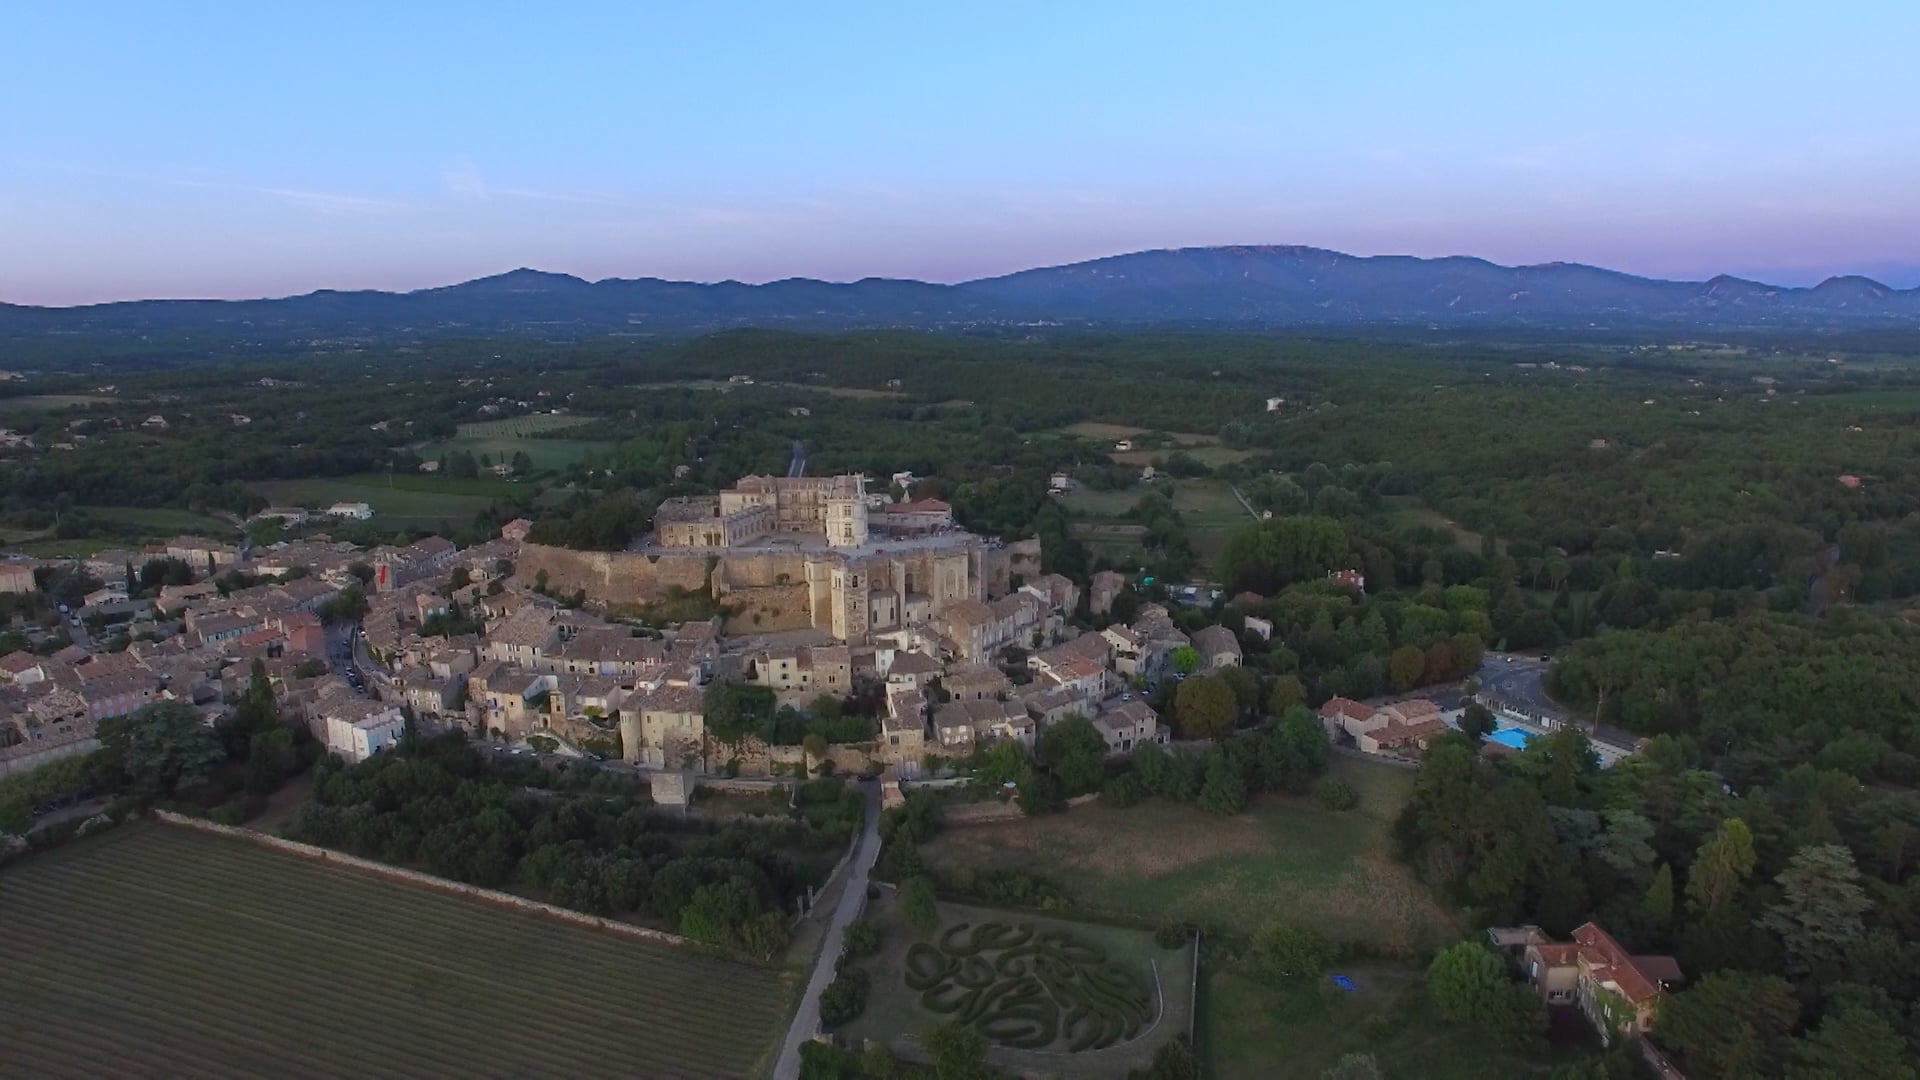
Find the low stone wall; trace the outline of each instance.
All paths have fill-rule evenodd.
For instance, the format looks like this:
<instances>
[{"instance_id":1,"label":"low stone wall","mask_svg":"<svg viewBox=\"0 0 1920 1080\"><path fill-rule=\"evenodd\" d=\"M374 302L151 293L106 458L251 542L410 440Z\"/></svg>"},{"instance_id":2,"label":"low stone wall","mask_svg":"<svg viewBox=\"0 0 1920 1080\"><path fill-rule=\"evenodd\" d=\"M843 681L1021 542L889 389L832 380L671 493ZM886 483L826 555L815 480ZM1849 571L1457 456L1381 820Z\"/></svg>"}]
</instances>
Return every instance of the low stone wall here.
<instances>
[{"instance_id":1,"label":"low stone wall","mask_svg":"<svg viewBox=\"0 0 1920 1080\"><path fill-rule=\"evenodd\" d=\"M89 753L99 749L101 745L97 738L85 737L52 744L24 743L7 749L5 753L0 753L0 776L24 774L61 759Z\"/></svg>"},{"instance_id":2,"label":"low stone wall","mask_svg":"<svg viewBox=\"0 0 1920 1080\"><path fill-rule=\"evenodd\" d=\"M672 945L705 948L697 943L677 935L594 916L514 895L469 885L323 848L157 809L150 812L156 821L245 840L307 858L348 866L413 884L470 897L636 938Z\"/></svg>"},{"instance_id":3,"label":"low stone wall","mask_svg":"<svg viewBox=\"0 0 1920 1080\"><path fill-rule=\"evenodd\" d=\"M944 822L947 826L961 826L996 823L1018 820L1024 816L1016 802L1010 802L995 801L955 804L945 807Z\"/></svg>"}]
</instances>

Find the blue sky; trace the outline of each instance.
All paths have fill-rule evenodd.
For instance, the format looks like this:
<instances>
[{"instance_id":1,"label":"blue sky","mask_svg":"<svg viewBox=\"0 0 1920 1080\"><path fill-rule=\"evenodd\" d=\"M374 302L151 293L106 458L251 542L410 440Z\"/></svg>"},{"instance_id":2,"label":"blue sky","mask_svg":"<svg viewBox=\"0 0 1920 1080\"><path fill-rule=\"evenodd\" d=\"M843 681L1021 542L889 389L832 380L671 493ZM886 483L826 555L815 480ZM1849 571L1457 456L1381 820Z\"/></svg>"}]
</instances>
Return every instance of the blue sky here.
<instances>
[{"instance_id":1,"label":"blue sky","mask_svg":"<svg viewBox=\"0 0 1920 1080\"><path fill-rule=\"evenodd\" d=\"M1476 254L1504 262L1583 261L1668 277L1734 272L1795 284L1850 270L1920 285L1920 3L1466 3L584 3L411 3L117 3L16 5L0 38L0 300L53 304L148 296L260 296L322 288L423 288L525 265L582 275L689 279L897 276L949 281L1143 248L1224 243L1306 243L1359 253Z\"/></svg>"}]
</instances>

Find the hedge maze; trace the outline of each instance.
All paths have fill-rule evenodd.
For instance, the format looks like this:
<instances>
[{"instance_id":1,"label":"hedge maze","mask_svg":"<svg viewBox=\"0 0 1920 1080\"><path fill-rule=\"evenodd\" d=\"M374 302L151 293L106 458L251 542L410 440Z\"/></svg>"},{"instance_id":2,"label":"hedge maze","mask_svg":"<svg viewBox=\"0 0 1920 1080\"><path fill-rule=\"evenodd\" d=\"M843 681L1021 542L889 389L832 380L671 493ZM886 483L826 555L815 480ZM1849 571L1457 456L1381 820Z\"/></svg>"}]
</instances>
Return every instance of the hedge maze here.
<instances>
[{"instance_id":1,"label":"hedge maze","mask_svg":"<svg viewBox=\"0 0 1920 1080\"><path fill-rule=\"evenodd\" d=\"M1155 1015L1153 988L1128 971L1109 963L1106 949L1061 930L988 922L958 924L941 933L937 944L917 943L905 953L906 981L926 1009L974 1027L991 1042L1014 1049L1077 1052L1104 1049L1137 1036Z\"/></svg>"}]
</instances>

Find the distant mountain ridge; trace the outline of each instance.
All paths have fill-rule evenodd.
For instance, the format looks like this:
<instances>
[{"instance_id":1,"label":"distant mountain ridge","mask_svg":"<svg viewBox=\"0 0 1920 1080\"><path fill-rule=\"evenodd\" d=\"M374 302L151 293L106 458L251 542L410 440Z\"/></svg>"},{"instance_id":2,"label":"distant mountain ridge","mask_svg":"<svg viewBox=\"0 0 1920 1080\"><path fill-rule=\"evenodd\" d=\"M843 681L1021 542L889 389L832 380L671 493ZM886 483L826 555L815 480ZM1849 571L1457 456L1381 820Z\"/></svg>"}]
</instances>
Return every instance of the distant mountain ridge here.
<instances>
[{"instance_id":1,"label":"distant mountain ridge","mask_svg":"<svg viewBox=\"0 0 1920 1080\"><path fill-rule=\"evenodd\" d=\"M569 275L522 269L458 284L403 293L324 290L294 297L242 301L147 300L58 309L0 304L0 336L18 340L50 335L209 335L250 340L441 335L580 337L616 333L679 334L748 326L808 329L903 327L946 329L1031 324L1095 327L1183 326L1241 328L1405 326L1520 328L1827 328L1920 327L1920 288L1899 290L1860 276L1833 277L1811 288L1774 286L1724 275L1702 282L1657 280L1570 262L1508 267L1473 257L1358 256L1301 246L1230 246L1143 251L949 285L877 277L841 284L796 277L759 285L614 278L592 283Z\"/></svg>"}]
</instances>

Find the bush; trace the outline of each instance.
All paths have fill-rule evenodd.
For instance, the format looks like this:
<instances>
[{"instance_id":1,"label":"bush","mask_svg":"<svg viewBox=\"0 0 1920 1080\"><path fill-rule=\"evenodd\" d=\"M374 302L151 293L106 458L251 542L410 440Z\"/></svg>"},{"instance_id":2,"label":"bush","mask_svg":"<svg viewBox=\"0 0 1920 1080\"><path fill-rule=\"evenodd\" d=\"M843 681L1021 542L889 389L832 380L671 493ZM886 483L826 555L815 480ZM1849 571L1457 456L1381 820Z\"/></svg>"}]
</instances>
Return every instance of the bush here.
<instances>
[{"instance_id":1,"label":"bush","mask_svg":"<svg viewBox=\"0 0 1920 1080\"><path fill-rule=\"evenodd\" d=\"M1191 939L1193 929L1190 925L1181 923L1163 923L1154 930L1154 941L1158 947L1169 950L1181 948Z\"/></svg>"},{"instance_id":2,"label":"bush","mask_svg":"<svg viewBox=\"0 0 1920 1080\"><path fill-rule=\"evenodd\" d=\"M1331 777L1324 777L1316 785L1314 796L1317 802L1328 810L1343 811L1352 809L1358 805L1359 797L1353 787L1342 780Z\"/></svg>"},{"instance_id":3,"label":"bush","mask_svg":"<svg viewBox=\"0 0 1920 1080\"><path fill-rule=\"evenodd\" d=\"M1338 955L1338 947L1324 935L1314 929L1275 922L1263 927L1254 939L1253 951L1260 966L1269 977L1315 979L1332 964Z\"/></svg>"},{"instance_id":4,"label":"bush","mask_svg":"<svg viewBox=\"0 0 1920 1080\"><path fill-rule=\"evenodd\" d=\"M1108 780L1101 790L1101 800L1121 809L1132 807L1141 801L1146 795L1145 785L1138 778L1130 773L1125 773Z\"/></svg>"},{"instance_id":5,"label":"bush","mask_svg":"<svg viewBox=\"0 0 1920 1080\"><path fill-rule=\"evenodd\" d=\"M820 1015L822 1026L829 1030L834 1030L857 1018L864 1010L869 991L869 978L866 972L850 967L842 967L836 978L822 994L820 1001Z\"/></svg>"},{"instance_id":6,"label":"bush","mask_svg":"<svg viewBox=\"0 0 1920 1080\"><path fill-rule=\"evenodd\" d=\"M904 883L901 894L904 916L909 924L922 934L930 934L939 927L939 918L936 906L935 893L932 881L924 876L917 876Z\"/></svg>"},{"instance_id":7,"label":"bush","mask_svg":"<svg viewBox=\"0 0 1920 1080\"><path fill-rule=\"evenodd\" d=\"M881 940L879 930L871 920L859 919L847 925L843 940L846 955L857 958L872 955L880 950Z\"/></svg>"}]
</instances>

